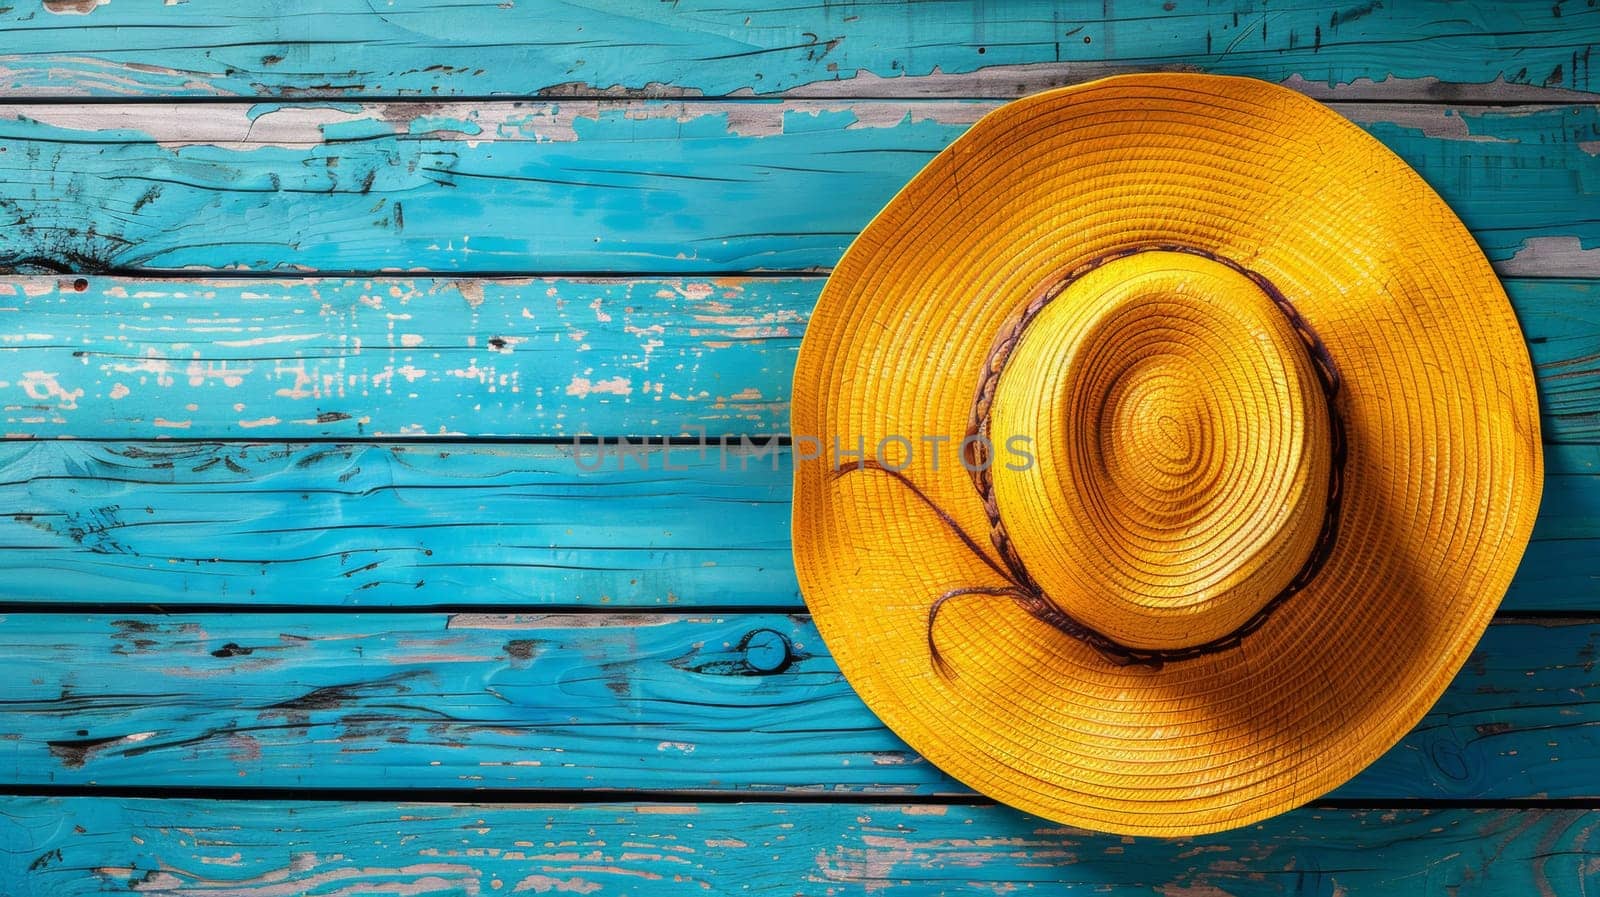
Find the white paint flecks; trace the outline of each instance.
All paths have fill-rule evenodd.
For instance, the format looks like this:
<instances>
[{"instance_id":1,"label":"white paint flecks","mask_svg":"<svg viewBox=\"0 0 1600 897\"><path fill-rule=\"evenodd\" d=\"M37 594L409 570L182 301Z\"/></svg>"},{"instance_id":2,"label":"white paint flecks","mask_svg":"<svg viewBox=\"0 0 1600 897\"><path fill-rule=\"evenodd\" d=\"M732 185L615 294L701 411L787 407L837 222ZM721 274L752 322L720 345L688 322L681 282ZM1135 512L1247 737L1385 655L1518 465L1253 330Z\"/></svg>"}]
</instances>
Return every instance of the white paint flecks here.
<instances>
[{"instance_id":1,"label":"white paint flecks","mask_svg":"<svg viewBox=\"0 0 1600 897\"><path fill-rule=\"evenodd\" d=\"M513 892L556 893L590 894L603 888L600 883L575 876L567 878L560 878L544 874L533 874L524 877L512 888Z\"/></svg>"},{"instance_id":2,"label":"white paint flecks","mask_svg":"<svg viewBox=\"0 0 1600 897\"><path fill-rule=\"evenodd\" d=\"M289 343L300 343L314 341L318 336L314 334L277 334L279 335L253 337L242 339L218 339L215 343L219 346L237 348L247 348Z\"/></svg>"},{"instance_id":3,"label":"white paint flecks","mask_svg":"<svg viewBox=\"0 0 1600 897\"><path fill-rule=\"evenodd\" d=\"M228 360L202 360L196 357L191 360L186 370L189 385L195 387L203 386L208 380L218 380L231 389L240 386L244 381L244 376L253 372L253 366L247 364L240 367L230 367Z\"/></svg>"},{"instance_id":4,"label":"white paint flecks","mask_svg":"<svg viewBox=\"0 0 1600 897\"><path fill-rule=\"evenodd\" d=\"M54 401L59 409L72 410L78 407L77 400L84 396L84 390L80 388L69 390L61 386L57 379L57 374L53 372L37 371L28 371L23 373L18 384L30 398L36 402Z\"/></svg>"},{"instance_id":5,"label":"white paint flecks","mask_svg":"<svg viewBox=\"0 0 1600 897\"><path fill-rule=\"evenodd\" d=\"M587 378L579 376L574 376L567 386L565 391L568 396L583 398L596 394L607 394L625 396L630 395L633 391L631 382L620 376L598 381L592 381Z\"/></svg>"},{"instance_id":6,"label":"white paint flecks","mask_svg":"<svg viewBox=\"0 0 1600 897\"><path fill-rule=\"evenodd\" d=\"M163 356L156 349L146 349L140 359L135 362L112 362L105 367L116 373L136 373L153 375L158 386L165 387L172 386L175 381L173 376L171 360Z\"/></svg>"}]
</instances>

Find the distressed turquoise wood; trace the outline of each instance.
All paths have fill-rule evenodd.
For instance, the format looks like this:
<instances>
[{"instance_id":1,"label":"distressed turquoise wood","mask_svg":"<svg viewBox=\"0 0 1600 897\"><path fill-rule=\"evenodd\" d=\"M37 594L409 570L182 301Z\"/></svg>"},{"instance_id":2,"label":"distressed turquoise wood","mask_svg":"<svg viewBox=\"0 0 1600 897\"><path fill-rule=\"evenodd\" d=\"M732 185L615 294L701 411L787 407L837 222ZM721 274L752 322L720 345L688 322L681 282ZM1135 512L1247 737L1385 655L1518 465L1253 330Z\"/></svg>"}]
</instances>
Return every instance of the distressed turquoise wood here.
<instances>
[{"instance_id":1,"label":"distressed turquoise wood","mask_svg":"<svg viewBox=\"0 0 1600 897\"><path fill-rule=\"evenodd\" d=\"M0 680L11 684L0 711L0 766L9 782L32 785L336 788L509 788L776 793L969 794L898 741L854 696L808 619L774 614L451 615L423 614L252 615L11 615L0 626ZM1496 623L1431 714L1390 752L1331 796L1351 800L1600 798L1600 729L1593 725L1600 624L1587 620Z\"/></svg>"},{"instance_id":2,"label":"distressed turquoise wood","mask_svg":"<svg viewBox=\"0 0 1600 897\"><path fill-rule=\"evenodd\" d=\"M532 279L337 278L252 280L32 277L0 282L0 432L13 437L258 439L480 436L567 438L576 435L772 434L786 432L793 363L822 278ZM1600 440L1600 281L1514 278L1505 282L1540 376L1545 439L1555 442Z\"/></svg>"},{"instance_id":3,"label":"distressed turquoise wood","mask_svg":"<svg viewBox=\"0 0 1600 897\"><path fill-rule=\"evenodd\" d=\"M785 450L749 451L676 447L624 456L613 448L523 445L223 445L151 442L127 444L52 441L0 444L0 600L44 601L395 606L440 604L702 606L799 605L788 534L791 465ZM1587 503L1600 503L1600 476L1582 475Z\"/></svg>"},{"instance_id":4,"label":"distressed turquoise wood","mask_svg":"<svg viewBox=\"0 0 1600 897\"><path fill-rule=\"evenodd\" d=\"M801 605L789 544L791 457L787 448L710 444L703 459L698 446L655 447L473 444L222 444L153 442L12 441L0 449L0 601L186 605L423 606L439 604L794 608ZM1502 607L1511 611L1600 612L1600 450L1593 445L1546 446L1546 491L1531 543Z\"/></svg>"},{"instance_id":5,"label":"distressed turquoise wood","mask_svg":"<svg viewBox=\"0 0 1600 897\"><path fill-rule=\"evenodd\" d=\"M1129 839L1090 834L992 806L626 804L523 806L14 797L0 804L0 872L15 897L60 897L115 892L273 897L280 895L404 894L419 897L505 893L643 894L648 895L1039 893L1107 892L1130 895L1306 895L1415 894L1490 897L1584 893L1600 855L1595 836L1600 814L1579 810L1381 810L1305 809L1232 833L1185 839Z\"/></svg>"},{"instance_id":6,"label":"distressed turquoise wood","mask_svg":"<svg viewBox=\"0 0 1600 897\"><path fill-rule=\"evenodd\" d=\"M37 277L0 282L0 430L11 436L244 438L486 436L559 438L580 434L772 433L786 430L793 359L821 283L819 279L479 279L149 280ZM1559 299L1567 291L1530 281L1533 304Z\"/></svg>"},{"instance_id":7,"label":"distressed turquoise wood","mask_svg":"<svg viewBox=\"0 0 1600 897\"><path fill-rule=\"evenodd\" d=\"M933 155L996 103L989 101L835 101L603 102L575 100L546 103L315 105L31 105L0 108L0 152L17 161L0 170L0 213L15 224L0 230L0 268L145 272L191 270L685 273L811 269L831 266L856 232ZM1504 274L1600 276L1600 219L1590 212L1600 195L1600 158L1594 151L1600 108L1591 104L1502 108L1424 104L1362 104L1340 107L1417 169L1448 200Z\"/></svg>"},{"instance_id":8,"label":"distressed turquoise wood","mask_svg":"<svg viewBox=\"0 0 1600 897\"><path fill-rule=\"evenodd\" d=\"M200 3L166 5L160 0L46 0L7 7L0 19L7 54L0 57L0 83L8 92L33 95L170 96L421 96L558 93L763 94L809 86L903 93L958 90L971 95L1004 96L1126 69L1190 69L1328 84L1396 78L1423 95L1459 93L1462 81L1592 90L1587 48L1600 40L1594 8L1579 2L1268 3L1263 0L1143 0L1104 6L1054 2L867 4L639 3L620 0L550 3L470 2L442 6L422 0L273 2L222 8Z\"/></svg>"},{"instance_id":9,"label":"distressed turquoise wood","mask_svg":"<svg viewBox=\"0 0 1600 897\"><path fill-rule=\"evenodd\" d=\"M772 4L611 0L273 0L252 4L113 0L22 0L0 16L0 712L0 896L119 892L227 895L1097 893L1203 897L1280 894L1584 894L1600 879L1600 711L1600 333L1600 104L1588 61L1600 34L1596 2L1168 0ZM825 273L869 217L932 156L1003 99L1121 71L1157 69L1251 74L1325 100L1415 167L1455 207L1504 278L1537 368L1547 484L1533 538L1497 620L1441 701L1412 733L1323 804L1217 837L1169 840L1091 836L986 804L898 741L854 696L803 610L789 551L791 452L679 447L624 459L570 446L571 436L783 435L794 356Z\"/></svg>"}]
</instances>

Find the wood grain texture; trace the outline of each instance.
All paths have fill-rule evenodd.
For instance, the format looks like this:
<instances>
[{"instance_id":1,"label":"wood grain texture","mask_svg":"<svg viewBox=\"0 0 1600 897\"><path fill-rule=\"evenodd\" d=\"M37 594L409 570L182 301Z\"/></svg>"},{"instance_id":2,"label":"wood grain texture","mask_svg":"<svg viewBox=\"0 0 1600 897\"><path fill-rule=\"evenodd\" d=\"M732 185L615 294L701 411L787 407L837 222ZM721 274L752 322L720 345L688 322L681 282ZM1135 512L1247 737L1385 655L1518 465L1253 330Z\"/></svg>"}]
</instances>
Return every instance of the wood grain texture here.
<instances>
[{"instance_id":1,"label":"wood grain texture","mask_svg":"<svg viewBox=\"0 0 1600 897\"><path fill-rule=\"evenodd\" d=\"M0 427L11 436L244 438L461 436L566 437L582 434L772 433L786 430L793 359L822 281L815 279L540 280L345 279L197 281L33 277L0 281ZM1533 284L1534 302L1562 301L1570 292ZM1599 287L1566 304L1600 304Z\"/></svg>"},{"instance_id":2,"label":"wood grain texture","mask_svg":"<svg viewBox=\"0 0 1600 897\"><path fill-rule=\"evenodd\" d=\"M787 431L793 362L823 279L819 278L532 279L324 278L280 280L155 279L28 277L0 281L0 432L15 437L258 439L480 436L567 438L577 435L781 434ZM1553 442L1600 441L1600 281L1516 278L1506 282L1540 378L1545 439Z\"/></svg>"},{"instance_id":3,"label":"wood grain texture","mask_svg":"<svg viewBox=\"0 0 1600 897\"><path fill-rule=\"evenodd\" d=\"M305 0L226 5L151 0L25 0L0 18L0 435L0 506L0 600L63 609L0 613L0 791L191 788L247 800L0 796L0 892L6 897L124 892L262 897L522 893L907 894L1089 891L1186 897L1304 893L1584 894L1600 879L1600 715L1589 702L1600 638L1600 108L1588 61L1600 34L1596 0L1314 3L1298 0L822 4ZM563 441L574 435L783 434L794 355L825 272L871 215L931 157L1002 99L1128 70L1210 71L1261 77L1326 100L1412 164L1461 215L1507 282L1537 369L1547 456L1546 493L1532 543L1503 609L1577 616L1502 616L1423 724L1333 797L1352 804L1573 800L1590 809L1309 809L1211 838L1137 841L1067 830L981 801L910 751L858 701L801 607L788 547L790 453L676 449L589 470ZM408 788L420 799L471 789L580 804L510 806L389 802ZM280 801L371 788L367 801Z\"/></svg>"},{"instance_id":4,"label":"wood grain texture","mask_svg":"<svg viewBox=\"0 0 1600 897\"><path fill-rule=\"evenodd\" d=\"M807 618L765 614L456 615L422 614L232 615L12 615L0 627L0 681L12 683L0 709L0 769L11 784L319 788L510 788L698 792L970 794L907 748L858 701ZM1350 800L1600 798L1600 736L1586 692L1596 689L1600 624L1590 621L1494 624L1464 670L1424 721L1391 751L1332 795Z\"/></svg>"},{"instance_id":5,"label":"wood grain texture","mask_svg":"<svg viewBox=\"0 0 1600 897\"><path fill-rule=\"evenodd\" d=\"M0 600L114 602L394 606L460 603L521 605L714 606L800 604L789 542L791 464L786 450L748 451L676 447L624 456L613 448L527 445L262 445L65 443L0 443ZM1600 476L1583 476L1587 496L1580 503L1600 503ZM1582 586L1564 576L1541 591L1573 593Z\"/></svg>"},{"instance_id":6,"label":"wood grain texture","mask_svg":"<svg viewBox=\"0 0 1600 897\"><path fill-rule=\"evenodd\" d=\"M553 3L462 2L327 0L278 0L224 11L201 4L163 4L158 0L50 0L15 4L0 15L0 34L10 51L0 57L0 86L15 96L330 96L544 94L726 95L810 89L919 96L939 91L1006 97L1123 70L1198 70L1304 82L1311 87L1378 81L1386 96L1506 96L1507 88L1592 90L1588 48L1600 40L1600 21L1583 2L1268 3L1263 0L1141 0L1106 6L1027 0L992 5L951 2L905 4L645 3L611 0Z\"/></svg>"},{"instance_id":7,"label":"wood grain texture","mask_svg":"<svg viewBox=\"0 0 1600 897\"><path fill-rule=\"evenodd\" d=\"M9 798L0 803L0 873L14 897L58 897L126 891L157 895L201 894L257 897L389 894L431 897L504 893L689 895L925 895L955 893L1100 893L1194 897L1280 895L1448 894L1457 897L1572 897L1589 892L1600 857L1595 835L1600 816L1592 811L1422 810L1378 811L1303 809L1240 831L1186 839L1138 839L1090 834L997 807L870 805L485 805L297 803L89 798Z\"/></svg>"},{"instance_id":8,"label":"wood grain texture","mask_svg":"<svg viewBox=\"0 0 1600 897\"><path fill-rule=\"evenodd\" d=\"M854 235L925 162L997 103L990 101L813 100L685 102L571 100L533 103L23 105L0 107L0 181L0 268L140 272L200 270L524 273L590 272L683 274L824 268L833 264ZM1600 194L1600 107L1591 104L1499 108L1424 104L1350 104L1342 109L1419 171L1455 209L1505 275L1600 276L1600 220L1590 212Z\"/></svg>"},{"instance_id":9,"label":"wood grain texture","mask_svg":"<svg viewBox=\"0 0 1600 897\"><path fill-rule=\"evenodd\" d=\"M419 606L468 603L516 606L797 607L801 604L789 543L792 458L788 449L759 447L677 446L623 453L615 446L451 444L244 444L30 441L0 444L0 601L187 605ZM1530 545L1502 607L1512 611L1600 612L1600 447L1593 445L1546 446L1546 492Z\"/></svg>"}]
</instances>

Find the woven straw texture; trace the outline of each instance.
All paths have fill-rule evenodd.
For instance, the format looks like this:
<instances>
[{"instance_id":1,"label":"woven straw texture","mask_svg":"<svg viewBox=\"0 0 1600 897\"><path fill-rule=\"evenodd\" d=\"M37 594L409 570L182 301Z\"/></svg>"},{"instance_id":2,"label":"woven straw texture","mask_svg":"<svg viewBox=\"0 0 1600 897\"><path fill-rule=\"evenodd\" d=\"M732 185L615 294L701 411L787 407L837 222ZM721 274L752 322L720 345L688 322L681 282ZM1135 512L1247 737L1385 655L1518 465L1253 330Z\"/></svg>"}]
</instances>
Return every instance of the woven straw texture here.
<instances>
[{"instance_id":1,"label":"woven straw texture","mask_svg":"<svg viewBox=\"0 0 1600 897\"><path fill-rule=\"evenodd\" d=\"M1244 825L1319 797L1373 761L1420 719L1464 662L1505 592L1531 532L1543 479L1531 362L1504 292L1465 228L1421 178L1379 143L1326 107L1282 87L1242 78L1164 73L1116 77L1019 100L991 113L926 166L856 239L824 289L797 360L792 427L798 446L820 441L822 457L797 463L793 546L804 598L846 676L875 714L933 763L984 794L1055 821L1122 834L1189 835ZM1236 646L1162 664L1119 664L1001 595L969 594L945 603L932 633L948 675L929 652L929 606L952 589L1005 587L990 512L956 454L995 343L1044 290L1067 283L1024 327L987 404L993 504L1009 547L1053 604L1114 641L1144 650L1180 649L1236 632L1306 567L1323 537L1324 508L1338 492L1337 531L1308 585L1283 600ZM1320 340L1341 378L1331 409L1305 336L1261 284L1278 290ZM903 467L903 479L872 469L836 474L834 444ZM1027 437L1027 467L1004 448L1013 435Z\"/></svg>"}]
</instances>

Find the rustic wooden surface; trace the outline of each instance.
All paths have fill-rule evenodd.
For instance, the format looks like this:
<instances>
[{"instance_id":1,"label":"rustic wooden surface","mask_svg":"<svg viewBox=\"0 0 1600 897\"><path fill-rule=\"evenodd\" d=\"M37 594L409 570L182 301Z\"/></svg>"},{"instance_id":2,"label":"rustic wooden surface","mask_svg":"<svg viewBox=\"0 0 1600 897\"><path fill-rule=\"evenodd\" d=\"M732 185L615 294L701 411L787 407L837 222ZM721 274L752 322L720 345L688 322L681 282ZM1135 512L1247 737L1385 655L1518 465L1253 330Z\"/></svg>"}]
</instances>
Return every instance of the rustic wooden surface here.
<instances>
[{"instance_id":1,"label":"rustic wooden surface","mask_svg":"<svg viewBox=\"0 0 1600 897\"><path fill-rule=\"evenodd\" d=\"M577 435L781 434L786 431L793 360L822 280L818 278L472 279L137 280L103 277L78 278L36 277L0 281L0 355L15 378L1 386L0 426L10 435L38 437L140 438L151 434L205 439L392 438L431 436L571 437ZM1583 341L1568 339L1567 293L1592 289L1588 281L1517 281L1532 315L1547 307L1555 317L1554 344L1541 351L1555 361ZM1600 334L1599 319L1585 333Z\"/></svg>"},{"instance_id":2,"label":"rustic wooden surface","mask_svg":"<svg viewBox=\"0 0 1600 897\"><path fill-rule=\"evenodd\" d=\"M430 0L285 0L230 9L226 15L188 10L156 0L46 0L6 7L0 20L10 53L0 56L5 88L30 95L144 97L599 95L626 94L712 96L844 89L876 95L1012 96L1125 70L1199 70L1305 83L1336 95L1377 85L1384 96L1403 97L1600 89L1591 79L1588 52L1600 29L1584 0L1323 3L1258 0L1146 0L1091 6L1024 0L995 4L742 4L679 0L666 4L597 0L542 4L478 0L442 6Z\"/></svg>"},{"instance_id":3,"label":"rustic wooden surface","mask_svg":"<svg viewBox=\"0 0 1600 897\"><path fill-rule=\"evenodd\" d=\"M1590 702L1600 635L1600 91L1588 65L1600 28L1595 0L1322 3L1314 0L836 4L293 0L231 6L139 0L23 0L0 15L0 683L0 894L422 895L511 893L924 894L957 893L1582 895L1600 883L1600 714ZM1548 481L1533 541L1494 626L1437 708L1385 758L1319 803L1260 825L1204 839L1122 839L1066 830L986 803L909 751L859 704L805 615L789 556L788 378L823 276L860 227L927 159L1005 99L1122 70L1200 70L1263 77L1327 101L1412 164L1453 205L1504 277L1538 374ZM675 446L632 459L596 448L623 439ZM702 453L694 433L732 440Z\"/></svg>"},{"instance_id":4,"label":"rustic wooden surface","mask_svg":"<svg viewBox=\"0 0 1600 897\"><path fill-rule=\"evenodd\" d=\"M15 781L57 785L307 788L496 788L656 792L971 795L909 750L860 705L807 618L764 613L634 614L225 614L35 615L0 632L0 680L14 683L0 709L4 767ZM1584 619L1494 624L1460 676L1426 719L1384 758L1330 796L1355 801L1546 798L1600 800L1600 710L1582 694L1593 681L1600 623Z\"/></svg>"},{"instance_id":5,"label":"rustic wooden surface","mask_svg":"<svg viewBox=\"0 0 1600 897\"><path fill-rule=\"evenodd\" d=\"M1524 812L1481 809L1374 811L1305 808L1232 834L1178 839L1096 838L999 807L806 804L620 804L545 806L308 803L290 807L217 801L68 798L17 800L0 810L0 828L10 849L0 853L0 872L25 885L20 897L126 892L274 897L284 894L1010 894L1014 892L1184 895L1373 894L1579 894L1574 884L1594 877L1594 840L1600 814L1572 809Z\"/></svg>"},{"instance_id":6,"label":"rustic wooden surface","mask_svg":"<svg viewBox=\"0 0 1600 897\"><path fill-rule=\"evenodd\" d=\"M1594 838L1600 814L1581 810L1391 810L1303 809L1242 831L1191 839L1095 838L996 806L863 804L686 805L645 803L513 806L310 802L282 808L259 802L93 798L29 799L0 807L0 873L31 888L14 893L58 897L102 893L268 897L289 894L822 894L1113 893L1180 897L1353 894L1574 894L1593 877Z\"/></svg>"},{"instance_id":7,"label":"rustic wooden surface","mask_svg":"<svg viewBox=\"0 0 1600 897\"><path fill-rule=\"evenodd\" d=\"M0 155L24 162L6 171L0 215L14 223L0 232L0 269L239 270L282 272L633 272L694 274L827 268L853 236L920 166L999 100L846 99L835 100L561 101L331 104L0 105ZM1343 103L1339 108L1416 168L1457 212L1504 274L1600 276L1600 221L1591 212L1600 198L1600 106L1587 102L1505 107L1426 103Z\"/></svg>"}]
</instances>

